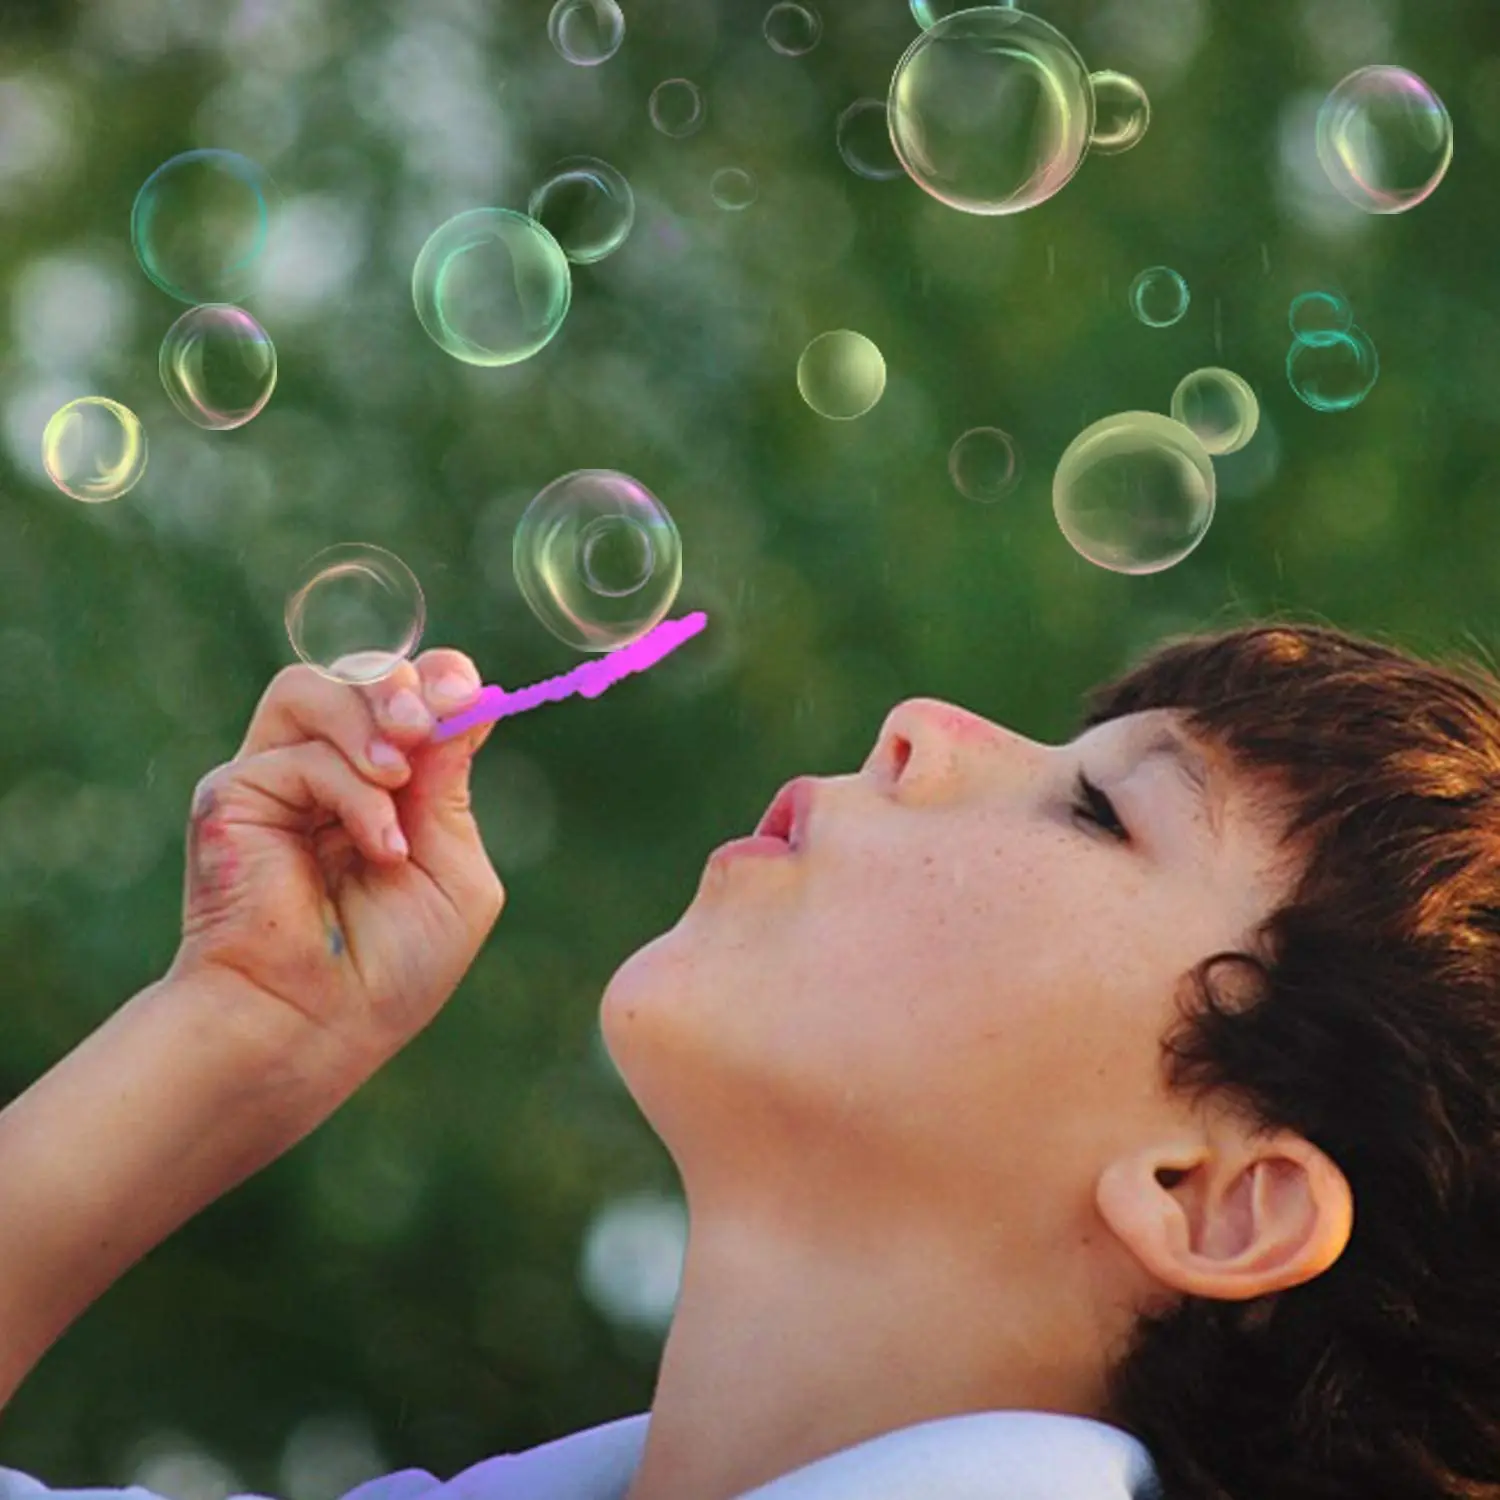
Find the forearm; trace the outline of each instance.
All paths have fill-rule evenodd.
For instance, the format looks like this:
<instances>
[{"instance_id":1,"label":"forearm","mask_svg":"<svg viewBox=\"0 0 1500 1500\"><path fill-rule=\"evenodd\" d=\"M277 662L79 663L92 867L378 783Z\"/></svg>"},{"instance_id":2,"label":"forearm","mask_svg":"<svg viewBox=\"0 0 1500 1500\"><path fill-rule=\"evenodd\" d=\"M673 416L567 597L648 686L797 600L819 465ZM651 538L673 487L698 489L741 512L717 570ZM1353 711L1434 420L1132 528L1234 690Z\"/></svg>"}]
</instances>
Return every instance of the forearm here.
<instances>
[{"instance_id":1,"label":"forearm","mask_svg":"<svg viewBox=\"0 0 1500 1500\"><path fill-rule=\"evenodd\" d=\"M356 1073L330 1088L328 1069L309 1065L307 1024L228 987L164 980L138 993L0 1114L0 1405L6 1403L47 1349L114 1281L194 1214L286 1151L330 1115L363 1079Z\"/></svg>"}]
</instances>

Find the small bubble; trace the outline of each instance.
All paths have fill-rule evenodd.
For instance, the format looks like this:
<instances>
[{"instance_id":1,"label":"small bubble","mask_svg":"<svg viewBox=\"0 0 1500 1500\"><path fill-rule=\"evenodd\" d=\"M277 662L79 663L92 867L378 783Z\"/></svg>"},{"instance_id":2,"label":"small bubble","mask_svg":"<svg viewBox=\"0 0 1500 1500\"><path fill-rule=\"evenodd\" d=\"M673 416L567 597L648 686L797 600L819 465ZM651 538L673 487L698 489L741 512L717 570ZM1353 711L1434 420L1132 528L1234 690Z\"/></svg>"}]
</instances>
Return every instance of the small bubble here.
<instances>
[{"instance_id":1,"label":"small bubble","mask_svg":"<svg viewBox=\"0 0 1500 1500\"><path fill-rule=\"evenodd\" d=\"M625 21L617 0L557 0L549 15L548 32L555 49L568 62L582 66L595 66L609 59L619 50L625 34Z\"/></svg>"},{"instance_id":2,"label":"small bubble","mask_svg":"<svg viewBox=\"0 0 1500 1500\"><path fill-rule=\"evenodd\" d=\"M531 196L527 207L530 216L552 234L571 263L591 264L616 251L628 236L635 219L634 195L625 177L609 164L591 157L571 157L557 164Z\"/></svg>"},{"instance_id":3,"label":"small bubble","mask_svg":"<svg viewBox=\"0 0 1500 1500\"><path fill-rule=\"evenodd\" d=\"M100 396L88 396L69 403L58 410L47 423L42 440L43 463L47 473L59 490L78 500L93 503L109 501L123 496L139 481L147 465L146 435L136 415L122 404Z\"/></svg>"},{"instance_id":4,"label":"small bubble","mask_svg":"<svg viewBox=\"0 0 1500 1500\"><path fill-rule=\"evenodd\" d=\"M870 180L890 180L901 176L903 170L890 139L887 104L884 99L866 98L853 102L839 116L836 128L836 141L841 156L846 165L857 174Z\"/></svg>"},{"instance_id":5,"label":"small bubble","mask_svg":"<svg viewBox=\"0 0 1500 1500\"><path fill-rule=\"evenodd\" d=\"M1119 154L1138 144L1146 132L1150 121L1150 104L1144 89L1136 79L1120 72L1105 70L1090 74L1095 103L1095 124L1090 144L1093 150L1102 154Z\"/></svg>"},{"instance_id":6,"label":"small bubble","mask_svg":"<svg viewBox=\"0 0 1500 1500\"><path fill-rule=\"evenodd\" d=\"M1371 215L1405 212L1428 198L1445 176L1453 153L1452 123L1442 100L1420 77L1402 68L1370 65L1351 73L1330 92L1319 111L1316 128L1317 155L1334 188L1347 200Z\"/></svg>"},{"instance_id":7,"label":"small bubble","mask_svg":"<svg viewBox=\"0 0 1500 1500\"><path fill-rule=\"evenodd\" d=\"M1185 315L1191 300L1186 280L1173 269L1163 266L1154 266L1141 271L1132 282L1128 294L1131 307L1137 318L1147 326L1159 328L1174 325Z\"/></svg>"},{"instance_id":8,"label":"small bubble","mask_svg":"<svg viewBox=\"0 0 1500 1500\"><path fill-rule=\"evenodd\" d=\"M1248 444L1257 430L1260 412L1258 400L1249 384L1232 371L1217 367L1207 367L1192 372L1183 378L1174 391L1170 406L1171 416L1191 430L1211 456L1232 454Z\"/></svg>"},{"instance_id":9,"label":"small bubble","mask_svg":"<svg viewBox=\"0 0 1500 1500\"><path fill-rule=\"evenodd\" d=\"M967 498L982 503L993 503L1012 491L1020 480L1022 469L1020 453L1014 438L1000 428L980 427L965 432L954 443L950 451L948 465L951 478L958 491Z\"/></svg>"},{"instance_id":10,"label":"small bubble","mask_svg":"<svg viewBox=\"0 0 1500 1500\"><path fill-rule=\"evenodd\" d=\"M1347 301L1337 294L1325 291L1313 291L1301 294L1292 300L1289 311L1289 324L1295 339L1315 342L1330 334L1347 332L1353 323L1352 309Z\"/></svg>"},{"instance_id":11,"label":"small bubble","mask_svg":"<svg viewBox=\"0 0 1500 1500\"><path fill-rule=\"evenodd\" d=\"M715 172L710 183L711 196L718 207L730 211L738 211L748 208L757 198L758 190L754 177L746 170L735 167L726 167Z\"/></svg>"},{"instance_id":12,"label":"small bubble","mask_svg":"<svg viewBox=\"0 0 1500 1500\"><path fill-rule=\"evenodd\" d=\"M425 625L425 599L416 577L401 559L385 549L366 543L344 543L322 550L306 563L285 607L285 624L290 642L298 657L325 677L347 684L367 684L383 679L417 650Z\"/></svg>"},{"instance_id":13,"label":"small bubble","mask_svg":"<svg viewBox=\"0 0 1500 1500\"><path fill-rule=\"evenodd\" d=\"M1379 375L1378 353L1368 335L1355 324L1346 330L1326 332L1313 338L1299 338L1292 344L1287 357L1288 381L1298 397L1315 410L1326 412L1343 411L1359 405L1374 387Z\"/></svg>"},{"instance_id":14,"label":"small bubble","mask_svg":"<svg viewBox=\"0 0 1500 1500\"><path fill-rule=\"evenodd\" d=\"M653 126L662 133L672 138L684 138L697 132L705 121L706 109L702 94L697 85L685 78L664 80L656 86L650 97L648 107Z\"/></svg>"},{"instance_id":15,"label":"small bubble","mask_svg":"<svg viewBox=\"0 0 1500 1500\"><path fill-rule=\"evenodd\" d=\"M851 330L836 330L821 334L807 345L797 364L798 388L808 406L820 415L835 420L852 420L865 414L877 404L884 391L886 380L885 362L877 346L865 336Z\"/></svg>"},{"instance_id":16,"label":"small bubble","mask_svg":"<svg viewBox=\"0 0 1500 1500\"><path fill-rule=\"evenodd\" d=\"M821 16L812 6L799 3L795 0L780 0L767 11L763 25L763 32L769 45L780 54L788 56L800 56L812 50L821 38L823 27Z\"/></svg>"},{"instance_id":17,"label":"small bubble","mask_svg":"<svg viewBox=\"0 0 1500 1500\"><path fill-rule=\"evenodd\" d=\"M189 309L173 324L163 340L159 355L159 372L165 390L180 413L201 428L226 431L242 426L262 411L273 393L277 377L276 349L266 331L249 313L230 305L208 304Z\"/></svg>"}]
</instances>

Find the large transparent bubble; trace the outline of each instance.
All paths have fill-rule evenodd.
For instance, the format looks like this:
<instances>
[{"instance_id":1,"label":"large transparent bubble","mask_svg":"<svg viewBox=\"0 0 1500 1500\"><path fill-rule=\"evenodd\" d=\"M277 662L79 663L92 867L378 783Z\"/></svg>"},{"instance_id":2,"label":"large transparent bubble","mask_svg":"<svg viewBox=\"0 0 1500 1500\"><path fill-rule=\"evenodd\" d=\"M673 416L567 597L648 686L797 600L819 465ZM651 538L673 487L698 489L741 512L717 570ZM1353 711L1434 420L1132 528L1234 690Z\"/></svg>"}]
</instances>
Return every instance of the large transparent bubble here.
<instances>
[{"instance_id":1,"label":"large transparent bubble","mask_svg":"<svg viewBox=\"0 0 1500 1500\"><path fill-rule=\"evenodd\" d=\"M268 243L271 212L280 199L270 178L257 164L236 152L202 148L177 155L156 169L138 191L131 212L131 242L140 265L152 282L173 297L188 303L237 302L250 290L255 272Z\"/></svg>"},{"instance_id":2,"label":"large transparent bubble","mask_svg":"<svg viewBox=\"0 0 1500 1500\"><path fill-rule=\"evenodd\" d=\"M1143 86L1131 76L1111 70L1094 72L1090 77L1095 103L1095 123L1090 145L1099 154L1117 154L1130 149L1142 139L1150 123L1150 103Z\"/></svg>"},{"instance_id":3,"label":"large transparent bubble","mask_svg":"<svg viewBox=\"0 0 1500 1500\"><path fill-rule=\"evenodd\" d=\"M1258 399L1249 384L1235 372L1219 367L1204 367L1185 376L1175 389L1170 406L1171 416L1191 430L1211 456L1220 456L1236 452L1250 442L1258 428L1260 412Z\"/></svg>"},{"instance_id":4,"label":"large transparent bubble","mask_svg":"<svg viewBox=\"0 0 1500 1500\"><path fill-rule=\"evenodd\" d=\"M556 336L571 302L571 278L566 254L551 233L531 217L503 208L477 208L460 213L439 227L426 241L415 262L412 283L414 304L423 327L438 346L457 359L479 366L507 366L532 356Z\"/></svg>"},{"instance_id":5,"label":"large transparent bubble","mask_svg":"<svg viewBox=\"0 0 1500 1500\"><path fill-rule=\"evenodd\" d=\"M884 358L876 345L864 335L851 330L834 330L815 337L804 349L797 366L798 389L806 402L818 415L837 420L851 420L865 414L877 404L885 390L886 370Z\"/></svg>"},{"instance_id":6,"label":"large transparent bubble","mask_svg":"<svg viewBox=\"0 0 1500 1500\"><path fill-rule=\"evenodd\" d=\"M559 162L530 196L528 214L550 232L573 264L591 264L618 250L628 236L635 220L635 199L628 182L618 170L599 159L579 155Z\"/></svg>"},{"instance_id":7,"label":"large transparent bubble","mask_svg":"<svg viewBox=\"0 0 1500 1500\"><path fill-rule=\"evenodd\" d=\"M1013 214L1035 206L1056 194L1077 172L1094 131L1094 96L1087 69L1072 43L1051 25L1024 11L999 5L959 11L936 22L913 43L895 69L888 100L890 129L896 152L907 173L929 194L951 207L979 215Z\"/></svg>"},{"instance_id":8,"label":"large transparent bubble","mask_svg":"<svg viewBox=\"0 0 1500 1500\"><path fill-rule=\"evenodd\" d=\"M1181 561L1201 542L1215 509L1215 477L1211 458L1191 430L1178 421L1150 412L1124 412L1102 419L1080 433L1063 453L1054 476L1053 508L1064 537L1085 559L1112 571L1139 576L1161 571Z\"/></svg>"},{"instance_id":9,"label":"large transparent bubble","mask_svg":"<svg viewBox=\"0 0 1500 1500\"><path fill-rule=\"evenodd\" d=\"M1326 332L1313 338L1299 338L1292 344L1287 357L1288 381L1298 397L1315 410L1326 412L1347 410L1361 403L1375 385L1379 372L1378 353L1369 336L1356 324L1346 330Z\"/></svg>"},{"instance_id":10,"label":"large transparent bubble","mask_svg":"<svg viewBox=\"0 0 1500 1500\"><path fill-rule=\"evenodd\" d=\"M626 646L660 623L675 600L683 574L678 530L663 504L640 481L614 470L582 470L560 477L538 493L520 519L513 538L514 574L524 598L543 625L561 640L581 650L603 652Z\"/></svg>"},{"instance_id":11,"label":"large transparent bubble","mask_svg":"<svg viewBox=\"0 0 1500 1500\"><path fill-rule=\"evenodd\" d=\"M128 492L142 477L147 464L147 443L144 429L133 411L119 403L101 396L88 396L66 404L52 416L43 432L42 451L44 468L56 487L74 499L97 504L116 499Z\"/></svg>"},{"instance_id":12,"label":"large transparent bubble","mask_svg":"<svg viewBox=\"0 0 1500 1500\"><path fill-rule=\"evenodd\" d=\"M1452 123L1440 97L1418 75L1398 67L1372 66L1359 69L1342 80L1329 94L1317 114L1316 143L1319 160L1336 190L1357 207L1371 214L1393 214L1411 209L1432 194L1447 171L1453 152Z\"/></svg>"},{"instance_id":13,"label":"large transparent bubble","mask_svg":"<svg viewBox=\"0 0 1500 1500\"><path fill-rule=\"evenodd\" d=\"M267 331L248 313L232 305L208 304L189 309L173 324L163 340L159 355L159 373L165 390L180 413L200 427L211 430L227 430L240 427L255 417L269 401L277 379L277 354Z\"/></svg>"},{"instance_id":14,"label":"large transparent bubble","mask_svg":"<svg viewBox=\"0 0 1500 1500\"><path fill-rule=\"evenodd\" d=\"M609 59L619 50L625 35L625 17L615 0L556 0L549 16L548 29L550 38L557 52L568 62L581 66L595 66Z\"/></svg>"},{"instance_id":15,"label":"large transparent bubble","mask_svg":"<svg viewBox=\"0 0 1500 1500\"><path fill-rule=\"evenodd\" d=\"M425 600L417 578L400 558L387 550L368 543L343 543L322 550L305 564L285 606L285 624L290 642L298 657L325 677L347 684L368 684L382 679L417 650L425 625Z\"/></svg>"}]
</instances>

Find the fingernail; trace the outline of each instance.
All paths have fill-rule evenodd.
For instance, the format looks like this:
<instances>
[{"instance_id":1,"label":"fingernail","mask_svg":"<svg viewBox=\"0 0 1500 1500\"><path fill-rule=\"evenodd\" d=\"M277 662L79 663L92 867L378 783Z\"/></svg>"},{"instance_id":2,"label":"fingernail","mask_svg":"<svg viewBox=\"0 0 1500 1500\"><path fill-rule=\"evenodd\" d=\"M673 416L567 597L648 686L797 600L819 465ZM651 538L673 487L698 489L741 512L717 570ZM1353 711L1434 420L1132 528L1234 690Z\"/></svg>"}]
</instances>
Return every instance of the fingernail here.
<instances>
[{"instance_id":1,"label":"fingernail","mask_svg":"<svg viewBox=\"0 0 1500 1500\"><path fill-rule=\"evenodd\" d=\"M466 700L478 689L472 679L456 674L444 677L435 683L431 690L431 697L446 705L455 705Z\"/></svg>"},{"instance_id":2,"label":"fingernail","mask_svg":"<svg viewBox=\"0 0 1500 1500\"><path fill-rule=\"evenodd\" d=\"M404 764L405 758L400 750L385 740L377 738L371 741L368 750L368 758L371 764L383 769L396 769Z\"/></svg>"},{"instance_id":3,"label":"fingernail","mask_svg":"<svg viewBox=\"0 0 1500 1500\"><path fill-rule=\"evenodd\" d=\"M387 708L387 715L392 722L407 728L416 728L423 727L428 723L429 717L426 707L416 693L408 689L403 689L392 698Z\"/></svg>"},{"instance_id":4,"label":"fingernail","mask_svg":"<svg viewBox=\"0 0 1500 1500\"><path fill-rule=\"evenodd\" d=\"M399 826L393 825L387 829L384 838L385 847L393 854L405 856L409 851L409 847L406 839Z\"/></svg>"}]
</instances>

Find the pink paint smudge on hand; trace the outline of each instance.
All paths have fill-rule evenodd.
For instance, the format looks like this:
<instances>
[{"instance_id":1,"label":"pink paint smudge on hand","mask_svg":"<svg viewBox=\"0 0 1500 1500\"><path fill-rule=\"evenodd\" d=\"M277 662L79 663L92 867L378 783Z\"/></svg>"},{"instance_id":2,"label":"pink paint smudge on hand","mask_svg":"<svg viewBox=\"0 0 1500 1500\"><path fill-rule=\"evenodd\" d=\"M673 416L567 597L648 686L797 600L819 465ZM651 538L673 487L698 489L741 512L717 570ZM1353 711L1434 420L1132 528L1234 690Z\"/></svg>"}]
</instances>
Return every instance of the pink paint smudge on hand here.
<instances>
[{"instance_id":1,"label":"pink paint smudge on hand","mask_svg":"<svg viewBox=\"0 0 1500 1500\"><path fill-rule=\"evenodd\" d=\"M703 611L696 611L682 618L662 622L633 643L597 659L586 662L568 672L510 693L494 684L484 686L476 703L461 713L440 719L431 737L433 742L442 742L461 732L577 694L593 699L623 677L648 669L704 629L708 619Z\"/></svg>"}]
</instances>

